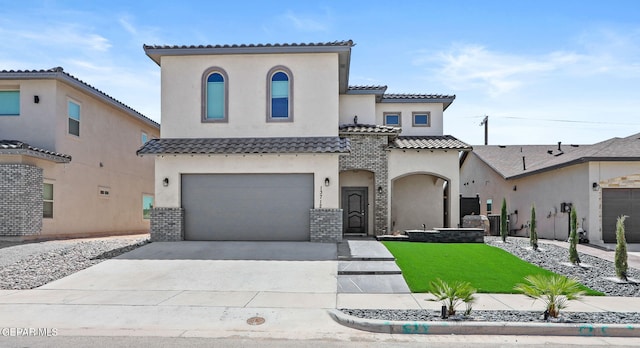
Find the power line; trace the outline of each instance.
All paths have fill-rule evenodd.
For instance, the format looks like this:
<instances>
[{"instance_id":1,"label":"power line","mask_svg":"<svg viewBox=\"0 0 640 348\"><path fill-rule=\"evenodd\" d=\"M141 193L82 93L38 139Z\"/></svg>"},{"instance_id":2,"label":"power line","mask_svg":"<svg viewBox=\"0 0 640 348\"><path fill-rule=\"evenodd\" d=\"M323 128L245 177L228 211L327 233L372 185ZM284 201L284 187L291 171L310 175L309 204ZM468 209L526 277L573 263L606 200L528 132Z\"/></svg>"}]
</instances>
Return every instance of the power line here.
<instances>
[{"instance_id":1,"label":"power line","mask_svg":"<svg viewBox=\"0 0 640 348\"><path fill-rule=\"evenodd\" d=\"M513 119L532 121L558 122L563 123L593 124L596 125L607 125L630 126L640 126L640 123L611 122L601 121L591 121L577 120L563 119L543 118L539 118L533 119L528 117L508 116L492 116L492 118ZM482 118L487 117L484 115L482 116L469 116L464 118Z\"/></svg>"}]
</instances>

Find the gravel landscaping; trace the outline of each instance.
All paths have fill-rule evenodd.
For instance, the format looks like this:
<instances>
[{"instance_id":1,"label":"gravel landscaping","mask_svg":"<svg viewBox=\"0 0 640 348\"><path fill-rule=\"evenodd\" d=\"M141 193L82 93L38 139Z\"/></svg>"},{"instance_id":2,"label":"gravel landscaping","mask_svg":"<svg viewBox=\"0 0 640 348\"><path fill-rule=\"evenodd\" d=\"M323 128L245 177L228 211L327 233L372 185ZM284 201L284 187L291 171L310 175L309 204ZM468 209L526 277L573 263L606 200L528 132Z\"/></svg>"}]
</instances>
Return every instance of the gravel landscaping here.
<instances>
[{"instance_id":1,"label":"gravel landscaping","mask_svg":"<svg viewBox=\"0 0 640 348\"><path fill-rule=\"evenodd\" d=\"M587 267L570 266L562 264L568 262L568 250L556 245L540 243L540 250L535 252L529 248L529 241L525 238L507 238L507 243L503 243L499 237L485 237L485 243L505 250L526 261L556 273L577 279L581 283L608 296L640 297L640 285L635 284L616 284L604 278L615 276L615 268L612 262L588 255L579 252L580 261ZM439 311L419 310L387 310L365 309L340 309L343 313L362 318L405 321L421 321L466 320L500 322L544 322L541 306L540 312L522 311L473 311L469 318L458 317L441 320ZM552 321L571 323L598 323L621 324L640 323L640 312L575 312L561 311L561 318ZM629 268L629 276L636 279L640 279L640 270Z\"/></svg>"},{"instance_id":2,"label":"gravel landscaping","mask_svg":"<svg viewBox=\"0 0 640 348\"><path fill-rule=\"evenodd\" d=\"M7 290L15 290L32 289L69 275L139 247L149 242L149 238L113 237L111 238L85 240L79 239L28 243L0 242L0 289Z\"/></svg>"}]
</instances>

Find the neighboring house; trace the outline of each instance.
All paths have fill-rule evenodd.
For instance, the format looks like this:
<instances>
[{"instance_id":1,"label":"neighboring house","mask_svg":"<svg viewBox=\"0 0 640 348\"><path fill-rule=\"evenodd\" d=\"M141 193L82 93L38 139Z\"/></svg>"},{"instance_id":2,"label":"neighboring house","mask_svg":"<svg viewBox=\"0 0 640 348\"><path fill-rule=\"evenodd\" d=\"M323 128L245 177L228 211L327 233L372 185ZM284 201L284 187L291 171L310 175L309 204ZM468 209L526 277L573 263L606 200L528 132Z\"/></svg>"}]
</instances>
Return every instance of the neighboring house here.
<instances>
[{"instance_id":1,"label":"neighboring house","mask_svg":"<svg viewBox=\"0 0 640 348\"><path fill-rule=\"evenodd\" d=\"M159 124L64 71L59 67L47 70L29 71L0 71L0 202L0 236L22 239L35 238L55 238L139 232L149 232L149 212L154 200L154 160L136 157L135 151L146 141L159 136ZM143 204L147 209L147 216L143 216Z\"/></svg>"},{"instance_id":2,"label":"neighboring house","mask_svg":"<svg viewBox=\"0 0 640 348\"><path fill-rule=\"evenodd\" d=\"M161 67L162 130L160 139L150 141L137 153L156 159L156 206L152 212L151 232L153 240L265 240L340 241L344 234L377 235L408 229L456 226L458 221L459 153L472 148L451 136L443 135L443 113L456 96L423 94L385 94L386 86L348 86L352 41L326 43L303 44L185 46L144 46L145 53Z\"/></svg>"},{"instance_id":3,"label":"neighboring house","mask_svg":"<svg viewBox=\"0 0 640 348\"><path fill-rule=\"evenodd\" d=\"M500 214L502 199L506 198L512 234L528 235L531 205L535 203L538 234L540 238L566 240L569 233L569 216L571 209L576 209L578 226L587 231L591 243L616 243L615 228L617 216L629 215L625 223L627 243L640 243L640 158L640 133L624 138L614 138L591 145L520 145L498 146L475 146L473 151L462 155L460 163L461 175L460 191L464 196L479 195L481 203L481 214Z\"/></svg>"}]
</instances>

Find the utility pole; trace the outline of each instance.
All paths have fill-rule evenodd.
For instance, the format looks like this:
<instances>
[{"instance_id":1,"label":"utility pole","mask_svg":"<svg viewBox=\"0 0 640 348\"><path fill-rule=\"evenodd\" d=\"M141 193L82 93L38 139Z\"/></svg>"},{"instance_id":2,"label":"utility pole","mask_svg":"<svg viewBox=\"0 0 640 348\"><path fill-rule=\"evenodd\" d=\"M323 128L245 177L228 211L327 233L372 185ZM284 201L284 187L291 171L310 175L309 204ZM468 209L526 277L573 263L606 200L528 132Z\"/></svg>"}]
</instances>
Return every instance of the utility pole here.
<instances>
[{"instance_id":1,"label":"utility pole","mask_svg":"<svg viewBox=\"0 0 640 348\"><path fill-rule=\"evenodd\" d=\"M483 126L484 124L484 145L488 145L488 117L486 114L483 120L480 124L480 126Z\"/></svg>"}]
</instances>

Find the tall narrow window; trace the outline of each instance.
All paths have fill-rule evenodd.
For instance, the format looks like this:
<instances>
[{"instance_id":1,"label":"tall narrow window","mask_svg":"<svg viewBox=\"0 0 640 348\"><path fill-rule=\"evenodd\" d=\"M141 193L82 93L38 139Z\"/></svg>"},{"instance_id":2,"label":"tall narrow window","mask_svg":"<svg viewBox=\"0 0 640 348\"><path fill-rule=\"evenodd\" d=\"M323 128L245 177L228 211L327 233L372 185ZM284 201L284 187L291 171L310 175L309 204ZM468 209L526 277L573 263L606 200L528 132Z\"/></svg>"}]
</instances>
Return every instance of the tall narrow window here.
<instances>
[{"instance_id":1,"label":"tall narrow window","mask_svg":"<svg viewBox=\"0 0 640 348\"><path fill-rule=\"evenodd\" d=\"M43 186L43 218L53 218L53 184L48 183L44 183Z\"/></svg>"},{"instance_id":2,"label":"tall narrow window","mask_svg":"<svg viewBox=\"0 0 640 348\"><path fill-rule=\"evenodd\" d=\"M151 217L151 210L153 207L154 201L154 197L153 195L143 194L143 204L142 209L143 215L143 219L150 219Z\"/></svg>"},{"instance_id":3,"label":"tall narrow window","mask_svg":"<svg viewBox=\"0 0 640 348\"><path fill-rule=\"evenodd\" d=\"M141 132L141 141L142 145L146 144L147 140L148 142L148 137L147 133L143 132Z\"/></svg>"},{"instance_id":4,"label":"tall narrow window","mask_svg":"<svg viewBox=\"0 0 640 348\"><path fill-rule=\"evenodd\" d=\"M269 72L268 91L268 120L273 121L291 121L293 117L292 112L292 74L286 67L276 67Z\"/></svg>"},{"instance_id":5,"label":"tall narrow window","mask_svg":"<svg viewBox=\"0 0 640 348\"><path fill-rule=\"evenodd\" d=\"M73 135L80 136L80 105L72 101L68 101L68 132Z\"/></svg>"},{"instance_id":6,"label":"tall narrow window","mask_svg":"<svg viewBox=\"0 0 640 348\"><path fill-rule=\"evenodd\" d=\"M0 116L18 116L20 113L20 91L0 91Z\"/></svg>"},{"instance_id":7,"label":"tall narrow window","mask_svg":"<svg viewBox=\"0 0 640 348\"><path fill-rule=\"evenodd\" d=\"M202 122L227 122L228 102L227 89L227 75L224 70L216 67L208 68L203 75L203 99Z\"/></svg>"}]
</instances>

